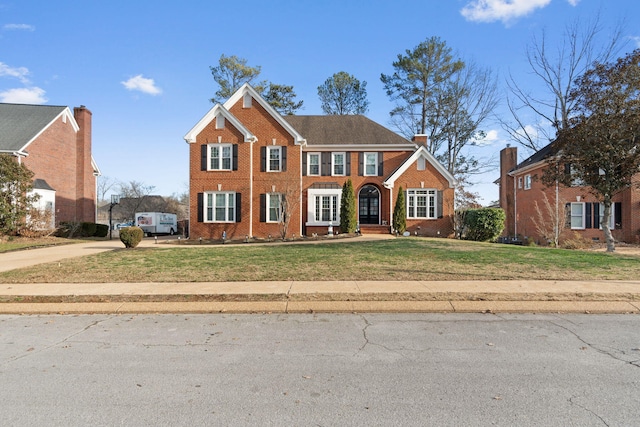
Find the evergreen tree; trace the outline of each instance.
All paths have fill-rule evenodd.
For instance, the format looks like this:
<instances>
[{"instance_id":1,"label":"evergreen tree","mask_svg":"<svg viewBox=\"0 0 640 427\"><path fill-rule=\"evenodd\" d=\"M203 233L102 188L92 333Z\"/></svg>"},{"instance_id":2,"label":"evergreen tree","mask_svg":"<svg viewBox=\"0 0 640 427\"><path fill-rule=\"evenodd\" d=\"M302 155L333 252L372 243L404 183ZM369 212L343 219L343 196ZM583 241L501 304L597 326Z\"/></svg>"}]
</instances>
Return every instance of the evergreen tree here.
<instances>
[{"instance_id":1,"label":"evergreen tree","mask_svg":"<svg viewBox=\"0 0 640 427\"><path fill-rule=\"evenodd\" d=\"M13 156L6 154L0 154L0 194L0 234L11 235L17 234L25 225L26 218L33 203L40 197L31 193L33 186L32 180L34 175L24 164L19 164Z\"/></svg>"},{"instance_id":2,"label":"evergreen tree","mask_svg":"<svg viewBox=\"0 0 640 427\"><path fill-rule=\"evenodd\" d=\"M324 113L330 115L366 114L369 103L367 99L366 86L367 82L361 82L356 78L342 70L326 80L324 84L318 87L318 94L322 104L321 107Z\"/></svg>"},{"instance_id":3,"label":"evergreen tree","mask_svg":"<svg viewBox=\"0 0 640 427\"><path fill-rule=\"evenodd\" d=\"M404 190L400 186L394 209L392 224L394 230L395 230L399 233L404 233L406 230L406 206L405 201Z\"/></svg>"},{"instance_id":4,"label":"evergreen tree","mask_svg":"<svg viewBox=\"0 0 640 427\"><path fill-rule=\"evenodd\" d=\"M343 233L355 233L357 226L356 206L355 195L352 183L350 179L348 179L343 186L340 210L340 231Z\"/></svg>"}]
</instances>

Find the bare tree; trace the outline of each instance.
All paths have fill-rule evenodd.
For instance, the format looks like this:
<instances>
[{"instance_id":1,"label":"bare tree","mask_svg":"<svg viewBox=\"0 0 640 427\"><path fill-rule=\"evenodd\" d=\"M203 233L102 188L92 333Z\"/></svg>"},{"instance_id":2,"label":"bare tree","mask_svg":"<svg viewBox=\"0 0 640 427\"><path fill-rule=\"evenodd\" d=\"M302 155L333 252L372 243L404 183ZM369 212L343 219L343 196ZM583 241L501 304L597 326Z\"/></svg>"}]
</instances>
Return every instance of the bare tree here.
<instances>
[{"instance_id":1,"label":"bare tree","mask_svg":"<svg viewBox=\"0 0 640 427\"><path fill-rule=\"evenodd\" d=\"M507 105L512 117L509 121L501 119L501 124L512 140L524 147L537 152L555 138L556 131L567 128L571 116L575 112L576 106L569 96L573 82L583 74L594 62L605 63L613 59L628 42L623 36L623 24L618 24L610 32L605 32L599 14L587 22L575 21L565 27L563 40L556 48L550 47L549 36L546 30L542 30L539 36L534 36L525 53L531 73L519 79L511 74L507 80L508 90L510 94L507 98ZM534 95L528 88L532 77L545 88L540 95Z\"/></svg>"},{"instance_id":2,"label":"bare tree","mask_svg":"<svg viewBox=\"0 0 640 427\"><path fill-rule=\"evenodd\" d=\"M531 218L539 236L546 240L551 246L558 247L561 235L565 229L566 223L565 200L561 199L556 196L552 204L546 193L543 193L543 202L541 208L536 200L534 201L535 209L535 215Z\"/></svg>"},{"instance_id":3,"label":"bare tree","mask_svg":"<svg viewBox=\"0 0 640 427\"><path fill-rule=\"evenodd\" d=\"M97 180L97 188L98 204L101 205L107 202L106 196L118 183L116 180L108 176L100 175Z\"/></svg>"}]
</instances>

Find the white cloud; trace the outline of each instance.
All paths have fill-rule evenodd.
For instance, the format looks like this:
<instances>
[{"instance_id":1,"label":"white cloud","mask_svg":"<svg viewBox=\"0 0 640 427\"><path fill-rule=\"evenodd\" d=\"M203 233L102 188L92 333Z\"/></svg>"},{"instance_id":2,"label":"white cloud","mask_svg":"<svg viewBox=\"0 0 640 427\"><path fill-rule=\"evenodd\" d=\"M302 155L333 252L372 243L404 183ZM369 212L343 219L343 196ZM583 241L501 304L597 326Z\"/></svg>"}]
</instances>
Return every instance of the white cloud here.
<instances>
[{"instance_id":1,"label":"white cloud","mask_svg":"<svg viewBox=\"0 0 640 427\"><path fill-rule=\"evenodd\" d=\"M640 36L630 36L629 38L635 43L637 48L640 48Z\"/></svg>"},{"instance_id":2,"label":"white cloud","mask_svg":"<svg viewBox=\"0 0 640 427\"><path fill-rule=\"evenodd\" d=\"M139 91L147 94L154 95L162 94L162 90L156 86L153 79L144 78L141 74L122 82L126 89L133 91Z\"/></svg>"},{"instance_id":3,"label":"white cloud","mask_svg":"<svg viewBox=\"0 0 640 427\"><path fill-rule=\"evenodd\" d=\"M31 31L35 31L35 26L34 26L27 24L5 24L3 27L4 30L18 30Z\"/></svg>"},{"instance_id":4,"label":"white cloud","mask_svg":"<svg viewBox=\"0 0 640 427\"><path fill-rule=\"evenodd\" d=\"M5 76L17 78L19 80L24 84L28 84L30 79L26 78L30 71L25 67L11 67L1 62L0 63L0 77L5 77Z\"/></svg>"},{"instance_id":5,"label":"white cloud","mask_svg":"<svg viewBox=\"0 0 640 427\"><path fill-rule=\"evenodd\" d=\"M0 101L7 103L30 104L42 104L46 103L45 92L42 88L35 87L29 88L22 88L10 89L0 93Z\"/></svg>"},{"instance_id":6,"label":"white cloud","mask_svg":"<svg viewBox=\"0 0 640 427\"><path fill-rule=\"evenodd\" d=\"M578 4L581 0L567 0L570 5L573 6L577 6Z\"/></svg>"},{"instance_id":7,"label":"white cloud","mask_svg":"<svg viewBox=\"0 0 640 427\"><path fill-rule=\"evenodd\" d=\"M490 130L488 131L487 131L484 138L482 139L474 140L475 145L480 146L486 146L494 144L494 143L499 141L498 131L496 130Z\"/></svg>"},{"instance_id":8,"label":"white cloud","mask_svg":"<svg viewBox=\"0 0 640 427\"><path fill-rule=\"evenodd\" d=\"M552 0L473 0L465 6L460 12L468 21L481 22L490 22L501 21L506 24L516 19L527 15L540 8L546 7ZM570 3L575 5L580 0L569 0Z\"/></svg>"}]
</instances>

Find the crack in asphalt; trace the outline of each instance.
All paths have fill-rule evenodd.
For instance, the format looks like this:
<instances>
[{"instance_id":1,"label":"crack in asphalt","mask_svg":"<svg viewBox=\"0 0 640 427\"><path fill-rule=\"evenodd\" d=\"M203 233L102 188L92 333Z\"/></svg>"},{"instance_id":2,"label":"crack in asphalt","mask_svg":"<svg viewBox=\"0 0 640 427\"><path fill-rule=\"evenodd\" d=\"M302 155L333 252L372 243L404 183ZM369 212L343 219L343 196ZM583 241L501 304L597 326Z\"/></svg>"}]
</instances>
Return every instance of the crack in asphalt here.
<instances>
[{"instance_id":1,"label":"crack in asphalt","mask_svg":"<svg viewBox=\"0 0 640 427\"><path fill-rule=\"evenodd\" d=\"M574 401L574 399L578 396L573 396L568 399L569 403L578 407L591 414L602 422L603 425L608 426L610 425L599 415L593 411L586 407Z\"/></svg>"},{"instance_id":2,"label":"crack in asphalt","mask_svg":"<svg viewBox=\"0 0 640 427\"><path fill-rule=\"evenodd\" d=\"M608 356L613 359L619 361L637 368L640 368L640 365L638 364L639 360L629 361L617 356L613 352L618 352L627 355L624 351L614 347L606 346L599 346L595 344L589 342L584 339L577 333L567 327L562 325L555 322L549 321L549 323L568 332L576 338L581 342L590 348L601 354ZM610 348L613 351L608 351L604 348Z\"/></svg>"},{"instance_id":3,"label":"crack in asphalt","mask_svg":"<svg viewBox=\"0 0 640 427\"><path fill-rule=\"evenodd\" d=\"M67 342L74 337L85 332L90 329L102 323L112 319L114 317L109 315L106 319L98 320L92 322L80 330L56 342L33 351L28 351L24 354L12 357L1 363L0 366L5 366L12 362L43 352Z\"/></svg>"}]
</instances>

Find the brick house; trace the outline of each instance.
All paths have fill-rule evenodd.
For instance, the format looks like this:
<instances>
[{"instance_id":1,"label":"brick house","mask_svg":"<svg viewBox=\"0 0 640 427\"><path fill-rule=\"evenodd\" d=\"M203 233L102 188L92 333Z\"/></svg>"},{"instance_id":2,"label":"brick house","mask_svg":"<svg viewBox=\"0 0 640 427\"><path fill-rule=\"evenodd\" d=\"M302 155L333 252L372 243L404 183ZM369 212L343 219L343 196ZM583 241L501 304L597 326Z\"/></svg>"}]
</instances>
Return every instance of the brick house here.
<instances>
[{"instance_id":1,"label":"brick house","mask_svg":"<svg viewBox=\"0 0 640 427\"><path fill-rule=\"evenodd\" d=\"M216 104L184 137L190 148L190 234L192 238L221 239L224 231L226 238L281 236L282 199L286 200L290 210L287 237L328 233L329 227L338 226L342 185L351 178L355 192L360 229L364 233L389 232L398 189L406 190L408 231L427 236L449 236L452 229L454 179L425 148L426 136L409 141L363 116L281 116L249 85L245 84L223 104Z\"/></svg>"},{"instance_id":2,"label":"brick house","mask_svg":"<svg viewBox=\"0 0 640 427\"><path fill-rule=\"evenodd\" d=\"M97 177L100 173L91 151L91 137L92 113L84 106L74 108L73 115L67 106L12 104L0 103L0 152L15 156L17 161L27 166L34 174L34 192L40 195L38 206L51 212L53 217L52 222L56 225L65 221L74 221L95 222L96 216Z\"/></svg>"},{"instance_id":3,"label":"brick house","mask_svg":"<svg viewBox=\"0 0 640 427\"><path fill-rule=\"evenodd\" d=\"M545 243L535 227L534 218L538 218L536 211L536 203L544 213L545 196L553 209L557 209L558 215L564 215L565 229L563 235L570 238L575 234L589 240L604 240L601 224L604 207L588 189L577 182L571 188L560 185L548 187L541 180L547 159L553 154L553 144L550 144L518 164L517 159L517 147L507 147L500 151L500 164L499 193L500 207L505 210L506 216L504 235L509 236L518 236L531 238L538 243ZM640 232L640 189L631 187L613 197L611 220L610 224L613 236L616 240L629 243L637 243Z\"/></svg>"}]
</instances>

